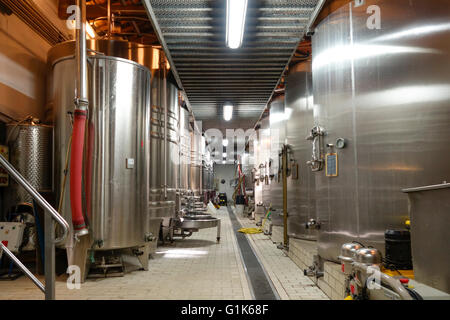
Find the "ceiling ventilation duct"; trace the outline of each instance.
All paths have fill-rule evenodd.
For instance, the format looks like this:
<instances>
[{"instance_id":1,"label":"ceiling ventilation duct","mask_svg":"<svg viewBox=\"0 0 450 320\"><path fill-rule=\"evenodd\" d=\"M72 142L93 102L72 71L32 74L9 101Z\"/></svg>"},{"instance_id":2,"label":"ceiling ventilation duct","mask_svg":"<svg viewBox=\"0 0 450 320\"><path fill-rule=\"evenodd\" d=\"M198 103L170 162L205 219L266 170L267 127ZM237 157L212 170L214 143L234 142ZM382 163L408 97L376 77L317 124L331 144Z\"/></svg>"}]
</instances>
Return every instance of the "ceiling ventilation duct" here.
<instances>
[{"instance_id":1,"label":"ceiling ventilation duct","mask_svg":"<svg viewBox=\"0 0 450 320\"><path fill-rule=\"evenodd\" d=\"M61 42L65 41L70 40L68 36L60 31L53 23L48 20L40 9L36 5L32 0L0 0L0 5L8 9L50 44L55 45Z\"/></svg>"}]
</instances>

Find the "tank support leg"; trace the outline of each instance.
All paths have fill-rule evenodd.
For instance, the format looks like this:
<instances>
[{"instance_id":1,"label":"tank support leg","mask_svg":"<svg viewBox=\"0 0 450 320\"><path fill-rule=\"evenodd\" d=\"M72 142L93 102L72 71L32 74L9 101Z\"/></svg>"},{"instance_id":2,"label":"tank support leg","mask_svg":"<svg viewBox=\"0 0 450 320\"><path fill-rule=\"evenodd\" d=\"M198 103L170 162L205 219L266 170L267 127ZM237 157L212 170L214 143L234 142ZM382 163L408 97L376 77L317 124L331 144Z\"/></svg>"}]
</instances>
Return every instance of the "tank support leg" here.
<instances>
[{"instance_id":1,"label":"tank support leg","mask_svg":"<svg viewBox=\"0 0 450 320\"><path fill-rule=\"evenodd\" d=\"M142 266L142 268L146 271L148 271L149 259L150 248L149 245L145 245L141 247L138 247L137 249L140 253L137 257Z\"/></svg>"},{"instance_id":2,"label":"tank support leg","mask_svg":"<svg viewBox=\"0 0 450 320\"><path fill-rule=\"evenodd\" d=\"M221 242L220 241L221 233L221 221L219 218L217 226L217 243Z\"/></svg>"},{"instance_id":3,"label":"tank support leg","mask_svg":"<svg viewBox=\"0 0 450 320\"><path fill-rule=\"evenodd\" d=\"M79 242L74 242L74 249L68 249L69 253L69 264L74 265L79 267L80 271L80 279L81 283L84 283L87 277L89 271L90 265L90 260L88 259L88 255L92 244L91 243L90 235L86 235L79 238Z\"/></svg>"}]
</instances>

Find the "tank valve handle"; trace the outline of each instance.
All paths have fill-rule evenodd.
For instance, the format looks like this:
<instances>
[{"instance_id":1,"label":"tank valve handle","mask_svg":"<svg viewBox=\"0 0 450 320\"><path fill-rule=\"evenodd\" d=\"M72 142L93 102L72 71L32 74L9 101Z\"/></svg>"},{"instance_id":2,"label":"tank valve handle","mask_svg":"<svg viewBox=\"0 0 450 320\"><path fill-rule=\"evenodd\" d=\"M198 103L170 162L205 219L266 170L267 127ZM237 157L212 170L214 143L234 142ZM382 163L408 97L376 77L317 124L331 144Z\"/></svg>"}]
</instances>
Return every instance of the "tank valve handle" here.
<instances>
[{"instance_id":1,"label":"tank valve handle","mask_svg":"<svg viewBox=\"0 0 450 320\"><path fill-rule=\"evenodd\" d=\"M320 223L318 222L314 219L310 219L305 225L305 228L308 229L320 229Z\"/></svg>"},{"instance_id":2,"label":"tank valve handle","mask_svg":"<svg viewBox=\"0 0 450 320\"><path fill-rule=\"evenodd\" d=\"M150 233L146 235L145 236L145 241L147 242L151 242L155 240L156 238L152 235L154 234Z\"/></svg>"}]
</instances>

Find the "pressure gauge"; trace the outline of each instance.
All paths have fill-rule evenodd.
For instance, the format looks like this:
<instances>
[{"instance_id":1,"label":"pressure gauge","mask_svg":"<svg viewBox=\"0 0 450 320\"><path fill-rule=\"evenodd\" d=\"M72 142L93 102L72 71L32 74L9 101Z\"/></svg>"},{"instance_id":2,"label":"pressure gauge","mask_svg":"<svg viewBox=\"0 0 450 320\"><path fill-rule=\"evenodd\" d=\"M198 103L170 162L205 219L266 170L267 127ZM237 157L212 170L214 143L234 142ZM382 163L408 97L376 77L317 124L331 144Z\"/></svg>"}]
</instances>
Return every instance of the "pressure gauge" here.
<instances>
[{"instance_id":1,"label":"pressure gauge","mask_svg":"<svg viewBox=\"0 0 450 320\"><path fill-rule=\"evenodd\" d=\"M347 144L347 140L343 138L338 138L336 141L335 146L336 144L336 148L341 149L345 148Z\"/></svg>"}]
</instances>

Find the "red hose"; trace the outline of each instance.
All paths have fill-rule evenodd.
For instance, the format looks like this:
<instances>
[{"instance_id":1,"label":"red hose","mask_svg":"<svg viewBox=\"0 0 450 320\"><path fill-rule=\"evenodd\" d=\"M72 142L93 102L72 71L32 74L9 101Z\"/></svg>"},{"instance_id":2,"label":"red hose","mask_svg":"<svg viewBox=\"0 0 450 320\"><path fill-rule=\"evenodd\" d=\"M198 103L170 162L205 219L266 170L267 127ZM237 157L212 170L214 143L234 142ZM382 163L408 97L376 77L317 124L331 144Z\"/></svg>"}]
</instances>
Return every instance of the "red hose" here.
<instances>
[{"instance_id":1,"label":"red hose","mask_svg":"<svg viewBox=\"0 0 450 320\"><path fill-rule=\"evenodd\" d=\"M82 178L83 156L85 133L85 128L87 116L87 111L79 110L75 110L74 115L74 122L73 127L70 173L70 194L72 217L73 226L76 233L86 228L85 220L83 216L82 199Z\"/></svg>"}]
</instances>

